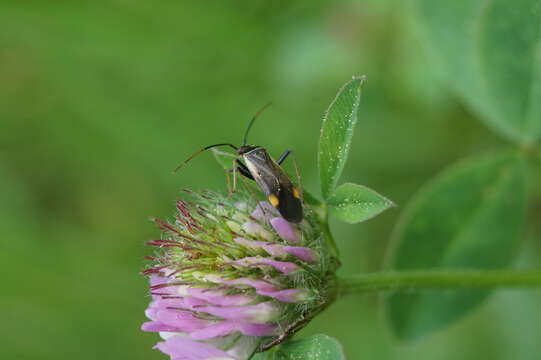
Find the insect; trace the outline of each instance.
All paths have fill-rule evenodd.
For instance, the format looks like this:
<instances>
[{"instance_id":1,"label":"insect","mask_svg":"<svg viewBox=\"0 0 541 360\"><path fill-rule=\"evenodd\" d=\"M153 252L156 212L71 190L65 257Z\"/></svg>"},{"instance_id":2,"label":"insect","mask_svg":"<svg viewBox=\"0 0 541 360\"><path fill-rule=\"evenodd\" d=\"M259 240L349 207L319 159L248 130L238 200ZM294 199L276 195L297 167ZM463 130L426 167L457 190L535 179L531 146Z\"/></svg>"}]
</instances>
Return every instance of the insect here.
<instances>
[{"instance_id":1,"label":"insect","mask_svg":"<svg viewBox=\"0 0 541 360\"><path fill-rule=\"evenodd\" d=\"M299 188L295 187L289 177L280 166L286 159L290 155L291 151L287 150L275 161L269 154L265 148L247 144L247 137L252 126L257 118L270 104L270 102L258 111L249 123L244 135L243 141L243 145L238 147L230 143L220 143L207 146L196 152L189 157L174 170L175 173L188 162L203 152L216 147L225 146L233 148L237 155L234 166L233 172L239 171L239 173L247 178L255 181L270 203L277 209L284 219L293 223L300 223L303 217L303 212L301 194Z\"/></svg>"}]
</instances>

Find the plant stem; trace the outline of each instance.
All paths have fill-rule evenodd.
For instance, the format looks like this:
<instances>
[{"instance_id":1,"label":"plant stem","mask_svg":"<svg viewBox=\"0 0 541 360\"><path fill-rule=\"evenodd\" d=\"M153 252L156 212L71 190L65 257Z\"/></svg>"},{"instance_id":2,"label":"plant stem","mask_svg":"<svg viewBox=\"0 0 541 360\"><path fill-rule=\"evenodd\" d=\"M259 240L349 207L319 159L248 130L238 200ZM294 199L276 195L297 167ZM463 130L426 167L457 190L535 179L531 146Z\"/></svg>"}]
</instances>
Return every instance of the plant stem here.
<instances>
[{"instance_id":1,"label":"plant stem","mask_svg":"<svg viewBox=\"0 0 541 360\"><path fill-rule=\"evenodd\" d=\"M317 204L319 205L312 205L317 215L321 229L324 234L325 241L331 253L331 257L335 259L337 263L339 263L338 258L339 260L339 251L333 236L330 230L328 219L328 214L326 205L322 203Z\"/></svg>"},{"instance_id":2,"label":"plant stem","mask_svg":"<svg viewBox=\"0 0 541 360\"><path fill-rule=\"evenodd\" d=\"M458 271L444 270L429 270L425 271L408 271L384 272L356 275L338 278L338 289L339 295L368 292L385 291L417 290L422 289L456 289L479 288L514 287L532 287L541 286L541 270L514 271L510 270L489 270L485 271L475 270Z\"/></svg>"},{"instance_id":3,"label":"plant stem","mask_svg":"<svg viewBox=\"0 0 541 360\"><path fill-rule=\"evenodd\" d=\"M328 246L329 246L331 252L334 257L339 258L339 251L333 236L330 230L327 219L325 219L325 220L321 225L323 233L324 231L326 241Z\"/></svg>"}]
</instances>

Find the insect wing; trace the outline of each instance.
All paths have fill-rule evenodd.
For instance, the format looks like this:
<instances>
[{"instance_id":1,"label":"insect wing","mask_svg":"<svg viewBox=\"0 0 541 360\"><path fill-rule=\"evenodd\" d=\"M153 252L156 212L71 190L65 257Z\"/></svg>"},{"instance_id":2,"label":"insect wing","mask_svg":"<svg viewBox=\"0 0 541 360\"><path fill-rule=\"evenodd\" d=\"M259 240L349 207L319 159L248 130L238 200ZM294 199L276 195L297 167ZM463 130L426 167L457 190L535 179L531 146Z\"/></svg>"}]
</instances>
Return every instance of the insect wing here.
<instances>
[{"instance_id":1,"label":"insect wing","mask_svg":"<svg viewBox=\"0 0 541 360\"><path fill-rule=\"evenodd\" d=\"M264 148L257 148L243 155L244 160L248 168L254 179L270 202L280 213L285 219L291 222L298 223L302 220L303 213L301 200L299 192L294 186L287 175L282 169L270 156Z\"/></svg>"},{"instance_id":2,"label":"insect wing","mask_svg":"<svg viewBox=\"0 0 541 360\"><path fill-rule=\"evenodd\" d=\"M280 187L278 196L279 202L277 207L281 215L287 220L294 223L299 223L302 221L303 213L302 205L299 192L292 184L289 180L287 185L284 184Z\"/></svg>"}]
</instances>

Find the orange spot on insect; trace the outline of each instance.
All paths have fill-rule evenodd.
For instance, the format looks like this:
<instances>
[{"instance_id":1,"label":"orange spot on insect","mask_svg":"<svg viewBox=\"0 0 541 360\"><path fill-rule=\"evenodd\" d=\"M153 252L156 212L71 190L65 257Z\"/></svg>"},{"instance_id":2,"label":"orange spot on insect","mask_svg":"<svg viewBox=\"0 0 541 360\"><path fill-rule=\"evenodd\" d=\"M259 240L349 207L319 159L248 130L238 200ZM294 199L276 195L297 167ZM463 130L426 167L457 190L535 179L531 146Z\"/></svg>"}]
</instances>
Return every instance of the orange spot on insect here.
<instances>
[{"instance_id":1,"label":"orange spot on insect","mask_svg":"<svg viewBox=\"0 0 541 360\"><path fill-rule=\"evenodd\" d=\"M300 194L298 189L294 187L293 190L293 196L298 199L300 198Z\"/></svg>"},{"instance_id":2,"label":"orange spot on insect","mask_svg":"<svg viewBox=\"0 0 541 360\"><path fill-rule=\"evenodd\" d=\"M277 207L279 204L279 200L277 196L273 194L272 194L268 196L268 198L269 202L275 207Z\"/></svg>"}]
</instances>

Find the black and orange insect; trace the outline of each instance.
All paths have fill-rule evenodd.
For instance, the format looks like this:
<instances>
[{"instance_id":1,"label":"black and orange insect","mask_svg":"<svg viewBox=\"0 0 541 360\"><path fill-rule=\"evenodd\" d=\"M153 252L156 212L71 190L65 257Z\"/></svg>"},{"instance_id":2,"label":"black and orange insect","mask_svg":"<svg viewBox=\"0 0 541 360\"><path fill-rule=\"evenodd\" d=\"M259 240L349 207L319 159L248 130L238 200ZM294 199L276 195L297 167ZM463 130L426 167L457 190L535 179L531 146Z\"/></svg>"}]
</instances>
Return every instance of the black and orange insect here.
<instances>
[{"instance_id":1,"label":"black and orange insect","mask_svg":"<svg viewBox=\"0 0 541 360\"><path fill-rule=\"evenodd\" d=\"M287 174L280 166L290 154L291 150L286 150L276 161L271 157L266 149L260 146L247 145L247 137L252 126L259 115L270 103L261 108L251 120L245 132L243 140L243 145L239 147L229 143L220 143L207 146L188 157L174 172L178 170L193 158L205 151L216 147L225 146L229 146L235 150L237 157L235 161L233 172L237 171L247 178L255 181L269 201L279 212L283 218L290 222L297 223L301 222L303 215L302 201L300 189L295 187Z\"/></svg>"}]
</instances>

